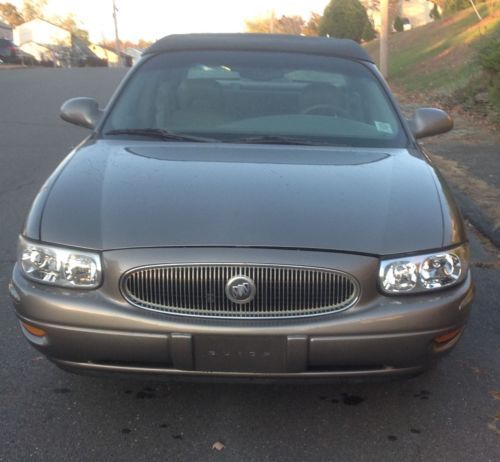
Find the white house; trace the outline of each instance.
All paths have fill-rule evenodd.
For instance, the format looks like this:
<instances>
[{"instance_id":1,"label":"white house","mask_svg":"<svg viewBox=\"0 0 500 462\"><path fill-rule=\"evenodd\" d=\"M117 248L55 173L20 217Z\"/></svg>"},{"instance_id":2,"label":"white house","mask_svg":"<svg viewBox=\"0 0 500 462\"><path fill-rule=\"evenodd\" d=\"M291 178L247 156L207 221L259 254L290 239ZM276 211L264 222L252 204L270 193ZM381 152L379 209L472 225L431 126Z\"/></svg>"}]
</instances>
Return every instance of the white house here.
<instances>
[{"instance_id":1,"label":"white house","mask_svg":"<svg viewBox=\"0 0 500 462\"><path fill-rule=\"evenodd\" d=\"M140 58L142 54L142 51L135 48L129 47L124 50L124 52L127 56L131 58L131 65L135 65Z\"/></svg>"},{"instance_id":2,"label":"white house","mask_svg":"<svg viewBox=\"0 0 500 462\"><path fill-rule=\"evenodd\" d=\"M115 66L119 64L120 60L119 55L115 51L101 45L97 44L90 44L89 49L99 58L107 61L111 65Z\"/></svg>"},{"instance_id":3,"label":"white house","mask_svg":"<svg viewBox=\"0 0 500 462\"><path fill-rule=\"evenodd\" d=\"M11 27L7 24L1 21L0 22L0 38L2 38L7 39L12 41L13 39L13 31Z\"/></svg>"},{"instance_id":4,"label":"white house","mask_svg":"<svg viewBox=\"0 0 500 462\"><path fill-rule=\"evenodd\" d=\"M426 24L434 20L429 16L434 6L433 2L424 0L406 0L402 2L401 9L401 17L408 18L413 28L414 27L418 27Z\"/></svg>"},{"instance_id":5,"label":"white house","mask_svg":"<svg viewBox=\"0 0 500 462\"><path fill-rule=\"evenodd\" d=\"M43 45L33 42L24 42L20 47L23 51L33 56L37 61L42 62L46 62L51 61L56 63L57 57L55 51L47 45Z\"/></svg>"},{"instance_id":6,"label":"white house","mask_svg":"<svg viewBox=\"0 0 500 462\"><path fill-rule=\"evenodd\" d=\"M57 45L71 47L72 45L72 41L71 32L47 21L40 19L34 19L34 20L24 23L15 28L14 33L14 42L19 45L22 45L29 42L32 42L45 45Z\"/></svg>"},{"instance_id":7,"label":"white house","mask_svg":"<svg viewBox=\"0 0 500 462\"><path fill-rule=\"evenodd\" d=\"M89 48L87 44L69 31L45 20L40 19L36 19L31 21L24 23L14 29L14 40L20 47L24 51L35 57L38 61L47 63L50 62L54 65L59 67L95 65L104 65Z\"/></svg>"},{"instance_id":8,"label":"white house","mask_svg":"<svg viewBox=\"0 0 500 462\"><path fill-rule=\"evenodd\" d=\"M408 19L412 27L416 27L421 26L433 21L430 15L434 5L433 2L426 0L400 0L392 6L391 16L398 16ZM361 0L367 11L368 16L371 20L376 30L380 30L381 25L380 4L379 0Z\"/></svg>"}]
</instances>

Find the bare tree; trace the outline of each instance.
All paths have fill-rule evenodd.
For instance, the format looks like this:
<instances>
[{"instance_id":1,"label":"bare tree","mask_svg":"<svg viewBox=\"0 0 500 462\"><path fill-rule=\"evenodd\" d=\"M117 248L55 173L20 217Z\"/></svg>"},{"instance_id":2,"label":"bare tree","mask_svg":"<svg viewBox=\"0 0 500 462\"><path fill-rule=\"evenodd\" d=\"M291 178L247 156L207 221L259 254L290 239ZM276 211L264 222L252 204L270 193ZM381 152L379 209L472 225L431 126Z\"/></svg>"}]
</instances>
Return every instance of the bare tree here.
<instances>
[{"instance_id":1,"label":"bare tree","mask_svg":"<svg viewBox=\"0 0 500 462\"><path fill-rule=\"evenodd\" d=\"M51 18L51 22L69 31L74 35L81 39L85 43L89 44L89 34L87 30L83 29L73 13L69 13L66 17L59 17Z\"/></svg>"},{"instance_id":2,"label":"bare tree","mask_svg":"<svg viewBox=\"0 0 500 462\"><path fill-rule=\"evenodd\" d=\"M16 6L12 4L7 2L8 3L0 3L0 17L7 23L11 26L15 27L23 23L24 21L23 15L17 10Z\"/></svg>"},{"instance_id":3,"label":"bare tree","mask_svg":"<svg viewBox=\"0 0 500 462\"><path fill-rule=\"evenodd\" d=\"M277 19L271 16L251 19L245 21L246 29L248 32L259 33L278 33L285 34L300 35L305 24L305 22L303 18L299 16L288 16L284 15Z\"/></svg>"},{"instance_id":4,"label":"bare tree","mask_svg":"<svg viewBox=\"0 0 500 462\"><path fill-rule=\"evenodd\" d=\"M319 35L319 26L321 19L322 15L318 13L314 12L312 12L310 17L302 29L302 34L308 36L315 36Z\"/></svg>"},{"instance_id":5,"label":"bare tree","mask_svg":"<svg viewBox=\"0 0 500 462\"><path fill-rule=\"evenodd\" d=\"M37 18L44 19L44 10L47 4L48 0L24 0L22 10L22 14L25 20L26 21L30 21Z\"/></svg>"}]
</instances>

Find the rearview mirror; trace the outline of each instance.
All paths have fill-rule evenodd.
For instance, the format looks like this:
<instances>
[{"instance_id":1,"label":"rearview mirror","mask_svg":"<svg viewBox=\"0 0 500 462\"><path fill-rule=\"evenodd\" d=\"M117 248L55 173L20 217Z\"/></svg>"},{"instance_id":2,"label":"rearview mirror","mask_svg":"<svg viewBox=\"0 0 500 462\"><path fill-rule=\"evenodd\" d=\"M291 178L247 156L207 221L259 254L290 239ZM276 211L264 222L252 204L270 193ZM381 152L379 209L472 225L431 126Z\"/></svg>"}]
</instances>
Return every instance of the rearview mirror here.
<instances>
[{"instance_id":1,"label":"rearview mirror","mask_svg":"<svg viewBox=\"0 0 500 462\"><path fill-rule=\"evenodd\" d=\"M422 138L444 133L450 131L453 127L453 120L445 111L434 108L418 108L415 112L413 116L408 122L411 130L415 138Z\"/></svg>"},{"instance_id":2,"label":"rearview mirror","mask_svg":"<svg viewBox=\"0 0 500 462\"><path fill-rule=\"evenodd\" d=\"M87 128L94 129L102 116L103 112L99 107L97 101L92 98L81 97L77 98L73 98L68 100L61 106L60 113L61 118L67 122Z\"/></svg>"}]
</instances>

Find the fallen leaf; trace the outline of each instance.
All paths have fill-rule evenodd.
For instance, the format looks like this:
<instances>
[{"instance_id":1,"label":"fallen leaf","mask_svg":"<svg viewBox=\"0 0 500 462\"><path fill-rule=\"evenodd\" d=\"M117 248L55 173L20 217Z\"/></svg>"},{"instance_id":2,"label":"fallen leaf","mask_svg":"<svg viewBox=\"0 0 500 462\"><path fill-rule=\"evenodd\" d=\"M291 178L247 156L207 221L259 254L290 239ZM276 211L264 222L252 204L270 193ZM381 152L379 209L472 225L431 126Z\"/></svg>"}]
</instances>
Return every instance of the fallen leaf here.
<instances>
[{"instance_id":1,"label":"fallen leaf","mask_svg":"<svg viewBox=\"0 0 500 462\"><path fill-rule=\"evenodd\" d=\"M500 412L498 412L491 422L488 423L488 428L492 431L500 435Z\"/></svg>"},{"instance_id":2,"label":"fallen leaf","mask_svg":"<svg viewBox=\"0 0 500 462\"><path fill-rule=\"evenodd\" d=\"M487 371L486 369L477 367L471 366L471 370L477 375L482 375L487 373Z\"/></svg>"},{"instance_id":3,"label":"fallen leaf","mask_svg":"<svg viewBox=\"0 0 500 462\"><path fill-rule=\"evenodd\" d=\"M217 441L213 443L212 448L218 451L222 451L225 447L225 446L222 442L218 441Z\"/></svg>"},{"instance_id":4,"label":"fallen leaf","mask_svg":"<svg viewBox=\"0 0 500 462\"><path fill-rule=\"evenodd\" d=\"M494 390L496 391L491 391L489 392L493 399L496 400L500 400L500 391L498 391Z\"/></svg>"}]
</instances>

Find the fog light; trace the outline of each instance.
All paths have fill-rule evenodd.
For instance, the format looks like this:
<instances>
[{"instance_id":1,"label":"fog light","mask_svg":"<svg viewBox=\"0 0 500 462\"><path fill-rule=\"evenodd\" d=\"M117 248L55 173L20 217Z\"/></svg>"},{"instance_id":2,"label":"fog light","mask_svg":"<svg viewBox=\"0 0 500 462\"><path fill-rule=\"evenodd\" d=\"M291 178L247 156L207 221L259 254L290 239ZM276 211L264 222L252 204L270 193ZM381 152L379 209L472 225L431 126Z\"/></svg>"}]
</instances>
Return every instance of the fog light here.
<instances>
[{"instance_id":1,"label":"fog light","mask_svg":"<svg viewBox=\"0 0 500 462\"><path fill-rule=\"evenodd\" d=\"M44 330L34 326L28 324L24 322L21 322L22 327L31 334L37 337L45 337L47 334Z\"/></svg>"},{"instance_id":2,"label":"fog light","mask_svg":"<svg viewBox=\"0 0 500 462\"><path fill-rule=\"evenodd\" d=\"M456 329L445 334L439 336L434 339L434 343L440 346L444 344L449 342L454 339L462 332L463 328L462 327L457 329Z\"/></svg>"}]
</instances>

